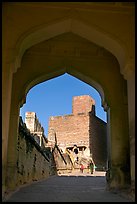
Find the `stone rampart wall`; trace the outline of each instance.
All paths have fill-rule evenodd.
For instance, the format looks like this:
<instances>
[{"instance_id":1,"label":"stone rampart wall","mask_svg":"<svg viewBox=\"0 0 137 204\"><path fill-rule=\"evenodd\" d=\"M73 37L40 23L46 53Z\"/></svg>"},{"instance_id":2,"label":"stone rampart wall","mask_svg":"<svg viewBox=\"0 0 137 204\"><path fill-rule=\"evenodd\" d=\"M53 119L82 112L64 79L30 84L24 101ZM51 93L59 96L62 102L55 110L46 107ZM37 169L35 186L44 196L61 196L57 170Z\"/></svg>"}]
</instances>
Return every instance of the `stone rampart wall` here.
<instances>
[{"instance_id":1,"label":"stone rampart wall","mask_svg":"<svg viewBox=\"0 0 137 204\"><path fill-rule=\"evenodd\" d=\"M50 176L55 174L56 172L55 168L52 154L49 148L44 148L42 149L34 139L32 133L31 135L29 131L25 126L25 124L21 123L20 123L19 127L18 144L17 148L18 152L17 163L17 185L20 185L26 183L30 183L30 182L38 180L47 178Z\"/></svg>"}]
</instances>

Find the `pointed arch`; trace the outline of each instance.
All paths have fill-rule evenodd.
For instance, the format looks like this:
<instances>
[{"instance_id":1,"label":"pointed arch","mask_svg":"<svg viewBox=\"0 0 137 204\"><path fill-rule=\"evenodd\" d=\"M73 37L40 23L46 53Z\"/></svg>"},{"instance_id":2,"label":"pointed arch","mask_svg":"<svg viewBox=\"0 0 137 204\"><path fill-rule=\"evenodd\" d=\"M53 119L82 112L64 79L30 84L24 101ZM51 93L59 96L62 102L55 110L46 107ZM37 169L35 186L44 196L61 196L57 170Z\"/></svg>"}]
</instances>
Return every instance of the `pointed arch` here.
<instances>
[{"instance_id":1,"label":"pointed arch","mask_svg":"<svg viewBox=\"0 0 137 204\"><path fill-rule=\"evenodd\" d=\"M43 82L57 77L65 74L66 73L77 78L78 79L93 87L99 94L101 98L102 107L103 107L105 112L106 111L108 110L108 105L106 100L104 91L101 85L95 81L95 80L88 77L82 74L73 68L72 70L69 66L69 69L65 68L57 70L59 71L53 72L51 73L47 75L48 74L44 75L42 73L42 75L34 79L26 86L25 91L23 97L20 101L20 106L21 108L26 101L26 97L30 89L34 87L35 85L39 85L38 84Z\"/></svg>"},{"instance_id":2,"label":"pointed arch","mask_svg":"<svg viewBox=\"0 0 137 204\"><path fill-rule=\"evenodd\" d=\"M75 19L70 18L68 19L63 19L59 21L53 22L52 24L46 25L42 25L42 26L29 31L22 36L21 37L18 42L16 48L18 50L18 54L16 58L15 67L15 72L21 66L21 62L23 55L27 49L36 44L54 37L61 34L69 32L71 32L80 36L102 47L103 47L113 54L117 59L119 63L121 73L123 73L123 69L125 65L125 53L124 48L122 44L118 42L118 39L116 39L109 34L105 32L94 26L90 26L81 21L79 21Z\"/></svg>"}]
</instances>

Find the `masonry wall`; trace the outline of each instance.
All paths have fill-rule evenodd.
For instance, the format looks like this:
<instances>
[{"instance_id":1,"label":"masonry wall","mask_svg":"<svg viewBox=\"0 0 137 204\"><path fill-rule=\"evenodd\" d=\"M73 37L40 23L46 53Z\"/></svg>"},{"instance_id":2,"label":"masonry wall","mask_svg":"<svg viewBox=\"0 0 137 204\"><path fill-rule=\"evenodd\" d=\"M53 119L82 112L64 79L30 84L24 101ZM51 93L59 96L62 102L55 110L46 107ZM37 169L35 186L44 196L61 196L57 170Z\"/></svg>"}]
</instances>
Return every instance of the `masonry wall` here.
<instances>
[{"instance_id":1,"label":"masonry wall","mask_svg":"<svg viewBox=\"0 0 137 204\"><path fill-rule=\"evenodd\" d=\"M75 115L70 115L60 116L50 117L49 124L49 134L53 128L56 133L57 141L57 143L61 148L63 144L67 146L73 146L74 144L78 145L80 144L84 144L87 146L89 146L89 115L84 113ZM48 139L50 139L49 137Z\"/></svg>"},{"instance_id":2,"label":"masonry wall","mask_svg":"<svg viewBox=\"0 0 137 204\"><path fill-rule=\"evenodd\" d=\"M106 168L107 162L107 126L106 122L103 121L99 118L92 114L90 114L90 147L93 159L96 165L97 167L98 165L98 169L104 167Z\"/></svg>"},{"instance_id":3,"label":"masonry wall","mask_svg":"<svg viewBox=\"0 0 137 204\"><path fill-rule=\"evenodd\" d=\"M89 113L91 110L93 114L95 114L94 109L94 107L92 110L93 105L95 105L95 101L94 100L91 96L87 95L83 95L81 96L74 96L72 100L72 114L70 115L60 116L50 117L49 124L49 128L48 139L50 139L50 132L54 130L55 134L56 132L57 142L60 147L62 147L63 145L67 146L80 145L84 145L88 147L89 147Z\"/></svg>"},{"instance_id":4,"label":"masonry wall","mask_svg":"<svg viewBox=\"0 0 137 204\"><path fill-rule=\"evenodd\" d=\"M42 147L45 147L47 142L47 140L44 134L44 129L40 123L37 117L35 112L26 112L25 115L25 122L26 126L30 131L30 132L34 134L34 138L37 143Z\"/></svg>"},{"instance_id":5,"label":"masonry wall","mask_svg":"<svg viewBox=\"0 0 137 204\"><path fill-rule=\"evenodd\" d=\"M70 115L50 117L49 122L49 128L48 139L50 140L54 132L56 135L57 140L57 144L62 148L69 147L73 147L73 145L90 147L89 148L93 159L98 169L101 169L106 167L107 159L107 129L106 123L97 117L96 118L95 111L95 102L90 96L86 95L82 96L77 96L73 97L72 112L74 113Z\"/></svg>"},{"instance_id":6,"label":"masonry wall","mask_svg":"<svg viewBox=\"0 0 137 204\"><path fill-rule=\"evenodd\" d=\"M35 112L26 112L25 117L25 122L28 129L32 132L40 132L44 134L44 129L41 125L39 121Z\"/></svg>"},{"instance_id":7,"label":"masonry wall","mask_svg":"<svg viewBox=\"0 0 137 204\"><path fill-rule=\"evenodd\" d=\"M80 96L74 96L72 102L72 112L75 116L76 115L80 113L88 113L92 111L94 111L92 107L93 107L94 104L95 106L95 102L93 98L92 98L88 95L84 95Z\"/></svg>"},{"instance_id":8,"label":"masonry wall","mask_svg":"<svg viewBox=\"0 0 137 204\"><path fill-rule=\"evenodd\" d=\"M18 144L17 148L18 152L17 161L17 186L22 185L20 184L30 183L30 182L39 180L44 178L48 178L51 175L56 174L56 170L54 167L54 163L51 152L50 151L47 147L44 152L36 142L33 137L28 130L23 124L20 124L18 139Z\"/></svg>"}]
</instances>

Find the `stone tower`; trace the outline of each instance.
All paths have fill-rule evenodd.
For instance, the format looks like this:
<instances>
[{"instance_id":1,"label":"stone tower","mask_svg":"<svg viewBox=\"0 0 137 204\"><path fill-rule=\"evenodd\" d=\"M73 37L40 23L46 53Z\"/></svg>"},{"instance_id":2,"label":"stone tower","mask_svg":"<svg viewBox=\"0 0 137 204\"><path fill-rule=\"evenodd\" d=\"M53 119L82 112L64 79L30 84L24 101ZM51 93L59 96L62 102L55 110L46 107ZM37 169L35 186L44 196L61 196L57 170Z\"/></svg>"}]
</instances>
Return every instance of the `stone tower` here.
<instances>
[{"instance_id":1,"label":"stone tower","mask_svg":"<svg viewBox=\"0 0 137 204\"><path fill-rule=\"evenodd\" d=\"M91 107L95 105L95 101L88 95L84 95L82 96L77 96L73 97L72 102L72 114L69 115L50 117L49 123L48 140L52 140L52 132L56 133L57 141L58 145L64 149L64 147L70 148L74 145L85 148L89 148L89 128L90 124L89 111L90 113L93 109L94 114L94 108Z\"/></svg>"},{"instance_id":2,"label":"stone tower","mask_svg":"<svg viewBox=\"0 0 137 204\"><path fill-rule=\"evenodd\" d=\"M95 110L94 108L95 104L95 100L88 95L83 95L81 96L77 96L73 97L72 106L72 111L73 115L76 115L82 113L88 114L89 112L93 111L95 115Z\"/></svg>"},{"instance_id":3,"label":"stone tower","mask_svg":"<svg viewBox=\"0 0 137 204\"><path fill-rule=\"evenodd\" d=\"M46 145L46 139L44 133L44 129L41 125L37 117L35 112L26 112L25 117L25 122L27 127L30 131L30 132L34 134L34 138L41 147L42 145L43 142L44 146Z\"/></svg>"},{"instance_id":4,"label":"stone tower","mask_svg":"<svg viewBox=\"0 0 137 204\"><path fill-rule=\"evenodd\" d=\"M55 142L55 134L56 136L57 144L65 154L66 150L68 150L72 151L75 145L77 146L79 153L79 157L83 156L87 158L92 156L92 157L99 166L105 166L106 164L106 123L97 117L96 118L95 111L95 101L91 96L87 95L83 95L81 96L74 96L72 100L72 114L61 116L51 116L49 120L49 122L48 141L53 142L51 141Z\"/></svg>"}]
</instances>

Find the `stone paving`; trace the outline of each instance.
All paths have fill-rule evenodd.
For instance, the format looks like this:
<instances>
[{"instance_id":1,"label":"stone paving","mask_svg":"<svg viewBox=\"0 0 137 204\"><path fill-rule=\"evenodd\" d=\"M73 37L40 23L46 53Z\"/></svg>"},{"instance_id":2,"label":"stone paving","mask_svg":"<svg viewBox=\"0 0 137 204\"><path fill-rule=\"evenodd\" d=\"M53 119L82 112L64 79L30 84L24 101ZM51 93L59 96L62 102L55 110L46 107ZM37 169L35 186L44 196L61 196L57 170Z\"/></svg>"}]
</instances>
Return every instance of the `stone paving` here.
<instances>
[{"instance_id":1,"label":"stone paving","mask_svg":"<svg viewBox=\"0 0 137 204\"><path fill-rule=\"evenodd\" d=\"M134 202L118 193L113 193L106 190L106 185L105 172L96 172L92 175L89 173L84 173L76 172L78 173L61 174L58 176L52 176L48 179L32 183L31 185L27 185L23 187L22 187L17 191L12 194L7 200L3 201L4 202Z\"/></svg>"}]
</instances>

